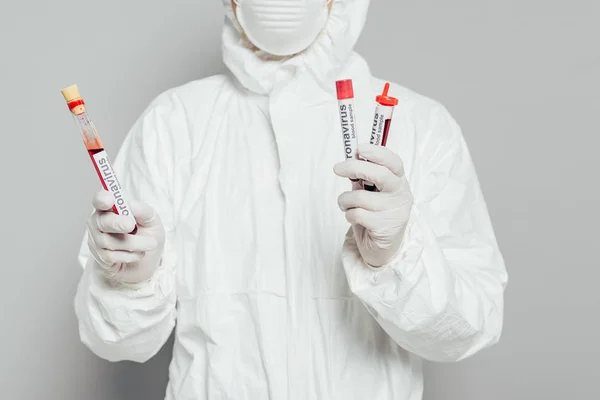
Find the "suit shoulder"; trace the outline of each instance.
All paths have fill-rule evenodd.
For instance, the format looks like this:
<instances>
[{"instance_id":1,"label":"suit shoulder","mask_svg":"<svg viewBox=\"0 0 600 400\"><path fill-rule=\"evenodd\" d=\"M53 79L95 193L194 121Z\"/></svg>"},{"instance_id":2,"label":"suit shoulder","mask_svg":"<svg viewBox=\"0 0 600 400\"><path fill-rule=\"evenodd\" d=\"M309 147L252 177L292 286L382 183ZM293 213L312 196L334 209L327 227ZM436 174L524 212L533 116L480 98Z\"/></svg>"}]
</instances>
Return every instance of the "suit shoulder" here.
<instances>
[{"instance_id":1,"label":"suit shoulder","mask_svg":"<svg viewBox=\"0 0 600 400\"><path fill-rule=\"evenodd\" d=\"M167 90L159 94L150 104L150 108L168 105L178 105L187 108L195 108L200 105L208 103L209 104L222 92L224 88L230 87L233 88L230 78L225 75L216 75L205 78L192 81L186 83Z\"/></svg>"}]
</instances>

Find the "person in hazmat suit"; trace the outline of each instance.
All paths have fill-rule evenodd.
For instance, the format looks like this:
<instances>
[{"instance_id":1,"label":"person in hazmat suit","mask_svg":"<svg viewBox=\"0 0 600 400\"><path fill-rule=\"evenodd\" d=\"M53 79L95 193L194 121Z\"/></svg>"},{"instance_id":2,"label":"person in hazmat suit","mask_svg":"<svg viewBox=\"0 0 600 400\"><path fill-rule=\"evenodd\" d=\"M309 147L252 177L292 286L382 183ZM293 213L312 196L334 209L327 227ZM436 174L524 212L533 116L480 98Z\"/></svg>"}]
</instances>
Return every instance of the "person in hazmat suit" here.
<instances>
[{"instance_id":1,"label":"person in hazmat suit","mask_svg":"<svg viewBox=\"0 0 600 400\"><path fill-rule=\"evenodd\" d=\"M139 231L129 236L135 225L130 219L111 213L112 197L106 192L97 193L79 258L84 270L74 302L82 341L98 356L111 361L130 360L143 363L157 353L175 329L175 339L166 399L413 400L422 398L422 359L454 363L498 342L503 325L503 296L507 276L471 158L459 127L443 105L393 83L389 92L399 99L386 148L368 145L375 99L385 82L372 76L366 61L352 50L364 26L369 0L223 0L226 16L222 35L224 60L229 73L188 83L159 95L144 112L125 139L114 166L128 192ZM353 79L361 156L370 161L344 160L335 88L336 79ZM353 185L348 178L372 181L380 191L370 192Z\"/></svg>"}]
</instances>

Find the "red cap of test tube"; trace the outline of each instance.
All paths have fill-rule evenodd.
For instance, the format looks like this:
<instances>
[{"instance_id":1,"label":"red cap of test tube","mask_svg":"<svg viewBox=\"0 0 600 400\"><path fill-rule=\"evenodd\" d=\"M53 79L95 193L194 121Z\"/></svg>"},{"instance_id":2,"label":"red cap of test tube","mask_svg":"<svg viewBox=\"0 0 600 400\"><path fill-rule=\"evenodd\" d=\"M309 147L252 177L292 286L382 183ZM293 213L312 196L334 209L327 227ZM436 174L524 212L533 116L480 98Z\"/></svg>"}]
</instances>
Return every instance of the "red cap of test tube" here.
<instances>
[{"instance_id":1,"label":"red cap of test tube","mask_svg":"<svg viewBox=\"0 0 600 400\"><path fill-rule=\"evenodd\" d=\"M337 98L338 100L342 100L349 99L354 97L352 81L351 79L348 79L344 80L340 80L336 81Z\"/></svg>"},{"instance_id":2,"label":"red cap of test tube","mask_svg":"<svg viewBox=\"0 0 600 400\"><path fill-rule=\"evenodd\" d=\"M398 99L387 95L390 87L390 83L386 83L382 94L376 97L376 101L380 104L386 106L394 106L398 105L399 101Z\"/></svg>"}]
</instances>

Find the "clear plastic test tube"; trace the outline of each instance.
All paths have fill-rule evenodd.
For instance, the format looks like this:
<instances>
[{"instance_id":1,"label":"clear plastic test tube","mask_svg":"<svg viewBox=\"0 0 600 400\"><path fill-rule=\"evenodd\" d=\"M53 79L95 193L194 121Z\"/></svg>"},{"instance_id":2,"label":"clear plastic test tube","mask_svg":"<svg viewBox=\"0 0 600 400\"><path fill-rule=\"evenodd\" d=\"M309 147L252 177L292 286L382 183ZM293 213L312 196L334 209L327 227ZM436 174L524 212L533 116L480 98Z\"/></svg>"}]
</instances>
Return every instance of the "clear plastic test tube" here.
<instances>
[{"instance_id":1,"label":"clear plastic test tube","mask_svg":"<svg viewBox=\"0 0 600 400\"><path fill-rule=\"evenodd\" d=\"M80 130L83 140L101 183L105 190L109 191L114 198L113 212L120 215L133 217L123 190L115 173L109 158L98 135L96 129L85 108L85 103L80 95L77 85L74 85L62 90L62 94ZM134 234L137 232L137 225L131 233Z\"/></svg>"},{"instance_id":2,"label":"clear plastic test tube","mask_svg":"<svg viewBox=\"0 0 600 400\"><path fill-rule=\"evenodd\" d=\"M388 95L390 84L386 83L382 94L377 96L376 99L377 104L376 106L372 128L370 139L370 144L381 146L386 146L388 136L392 120L394 108L398 103L398 99ZM373 183L365 181L364 184L364 189L368 191L379 191Z\"/></svg>"}]
</instances>

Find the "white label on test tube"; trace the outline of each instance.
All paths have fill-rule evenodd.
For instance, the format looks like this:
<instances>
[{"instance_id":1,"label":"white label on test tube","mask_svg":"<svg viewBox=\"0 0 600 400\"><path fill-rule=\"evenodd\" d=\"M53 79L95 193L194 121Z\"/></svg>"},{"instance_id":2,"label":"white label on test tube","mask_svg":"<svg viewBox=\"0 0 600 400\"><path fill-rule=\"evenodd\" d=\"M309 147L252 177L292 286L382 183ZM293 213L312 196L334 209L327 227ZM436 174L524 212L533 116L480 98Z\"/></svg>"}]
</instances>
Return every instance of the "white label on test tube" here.
<instances>
[{"instance_id":1,"label":"white label on test tube","mask_svg":"<svg viewBox=\"0 0 600 400\"><path fill-rule=\"evenodd\" d=\"M385 126L391 122L394 107L384 106L380 104L377 104L375 112L373 124L370 139L370 143L376 145L381 146L385 146L385 139L387 139L387 135L389 127Z\"/></svg>"},{"instance_id":2,"label":"white label on test tube","mask_svg":"<svg viewBox=\"0 0 600 400\"><path fill-rule=\"evenodd\" d=\"M346 159L357 159L357 143L356 124L353 98L338 100L341 126L343 143L344 147L344 152Z\"/></svg>"},{"instance_id":3,"label":"white label on test tube","mask_svg":"<svg viewBox=\"0 0 600 400\"><path fill-rule=\"evenodd\" d=\"M344 152L346 160L353 159L358 159L358 150L357 129L354 104L354 95L352 81L351 79L336 81L336 87L341 127ZM359 181L356 179L351 179L351 181Z\"/></svg>"},{"instance_id":4,"label":"white label on test tube","mask_svg":"<svg viewBox=\"0 0 600 400\"><path fill-rule=\"evenodd\" d=\"M113 209L117 214L127 216L133 216L127 203L125 196L108 157L106 152L103 150L93 155L93 160L99 176L105 189L110 192L114 199L114 205Z\"/></svg>"},{"instance_id":5,"label":"white label on test tube","mask_svg":"<svg viewBox=\"0 0 600 400\"><path fill-rule=\"evenodd\" d=\"M370 144L381 146L385 146L392 118L394 107L377 104L374 117L370 139ZM364 186L366 190L373 191L376 189L375 185L370 182L364 181Z\"/></svg>"}]
</instances>

